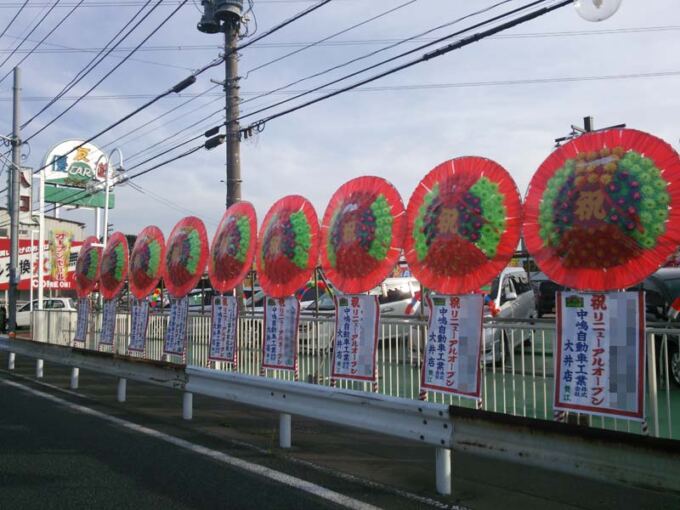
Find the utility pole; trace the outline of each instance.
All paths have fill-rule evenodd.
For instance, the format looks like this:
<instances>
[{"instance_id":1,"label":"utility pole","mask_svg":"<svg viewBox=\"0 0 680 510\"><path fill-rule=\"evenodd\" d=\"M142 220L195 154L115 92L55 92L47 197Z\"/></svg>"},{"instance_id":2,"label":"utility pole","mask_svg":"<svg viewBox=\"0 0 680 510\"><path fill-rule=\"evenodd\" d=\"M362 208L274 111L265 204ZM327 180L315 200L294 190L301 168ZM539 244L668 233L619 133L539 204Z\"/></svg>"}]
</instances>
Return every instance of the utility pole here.
<instances>
[{"instance_id":1,"label":"utility pole","mask_svg":"<svg viewBox=\"0 0 680 510\"><path fill-rule=\"evenodd\" d=\"M236 50L240 25L240 17L235 16L224 22L225 46L225 79L224 88L226 99L226 183L227 187L226 208L241 200L240 138L239 107L239 97L238 56Z\"/></svg>"},{"instance_id":2,"label":"utility pole","mask_svg":"<svg viewBox=\"0 0 680 510\"><path fill-rule=\"evenodd\" d=\"M225 79L223 84L226 102L225 106L226 120L226 198L225 202L226 208L241 200L240 138L239 109L239 87L237 47L243 7L243 0L201 0L205 12L197 26L199 31L210 34L223 32L224 38Z\"/></svg>"},{"instance_id":3,"label":"utility pole","mask_svg":"<svg viewBox=\"0 0 680 510\"><path fill-rule=\"evenodd\" d=\"M19 237L20 174L21 154L20 122L20 69L15 67L13 73L13 124L12 147L12 163L9 169L11 175L10 204L10 256L9 279L8 308L8 332L14 335L16 331L16 322L18 287L19 280L18 273Z\"/></svg>"}]
</instances>

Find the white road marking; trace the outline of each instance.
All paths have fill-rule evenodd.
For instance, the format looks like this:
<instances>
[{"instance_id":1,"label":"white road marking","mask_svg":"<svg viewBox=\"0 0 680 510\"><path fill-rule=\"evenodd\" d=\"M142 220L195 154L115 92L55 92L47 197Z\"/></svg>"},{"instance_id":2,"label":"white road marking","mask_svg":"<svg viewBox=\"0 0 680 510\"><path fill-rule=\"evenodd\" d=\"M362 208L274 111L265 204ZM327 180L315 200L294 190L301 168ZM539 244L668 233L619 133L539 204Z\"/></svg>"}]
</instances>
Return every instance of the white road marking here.
<instances>
[{"instance_id":1,"label":"white road marking","mask_svg":"<svg viewBox=\"0 0 680 510\"><path fill-rule=\"evenodd\" d=\"M106 414L88 407L83 406L9 380L0 379L0 382L59 404L77 412L99 418L135 432L147 435L223 463L294 488L350 509L363 510L379 510L379 507L366 503L325 488L318 485L263 466L258 465L229 455L164 433L141 425Z\"/></svg>"}]
</instances>

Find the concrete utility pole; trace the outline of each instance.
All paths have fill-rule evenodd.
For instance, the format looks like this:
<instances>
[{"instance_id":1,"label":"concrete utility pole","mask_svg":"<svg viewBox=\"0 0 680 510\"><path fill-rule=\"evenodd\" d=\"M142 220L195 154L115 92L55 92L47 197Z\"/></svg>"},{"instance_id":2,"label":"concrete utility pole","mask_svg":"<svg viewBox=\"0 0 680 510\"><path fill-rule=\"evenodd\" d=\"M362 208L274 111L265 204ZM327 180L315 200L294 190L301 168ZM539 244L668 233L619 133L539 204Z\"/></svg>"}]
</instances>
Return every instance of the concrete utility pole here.
<instances>
[{"instance_id":1,"label":"concrete utility pole","mask_svg":"<svg viewBox=\"0 0 680 510\"><path fill-rule=\"evenodd\" d=\"M20 69L15 66L13 76L13 124L12 147L12 163L9 169L11 175L10 204L10 256L9 279L8 308L8 331L13 334L16 330L16 320L18 289L19 278L18 273L19 233L20 178L21 149L20 126Z\"/></svg>"},{"instance_id":2,"label":"concrete utility pole","mask_svg":"<svg viewBox=\"0 0 680 510\"><path fill-rule=\"evenodd\" d=\"M238 56L236 52L240 22L240 15L224 22L225 44L225 78L224 89L226 97L226 124L227 128L226 151L226 181L227 187L226 208L241 200L240 138L239 107L239 97Z\"/></svg>"},{"instance_id":3,"label":"concrete utility pole","mask_svg":"<svg viewBox=\"0 0 680 510\"><path fill-rule=\"evenodd\" d=\"M225 108L226 116L226 208L241 200L240 138L239 109L239 97L238 56L236 51L243 7L243 0L203 0L204 13L197 27L199 31L210 34L224 32L225 80L223 84L226 100Z\"/></svg>"}]
</instances>

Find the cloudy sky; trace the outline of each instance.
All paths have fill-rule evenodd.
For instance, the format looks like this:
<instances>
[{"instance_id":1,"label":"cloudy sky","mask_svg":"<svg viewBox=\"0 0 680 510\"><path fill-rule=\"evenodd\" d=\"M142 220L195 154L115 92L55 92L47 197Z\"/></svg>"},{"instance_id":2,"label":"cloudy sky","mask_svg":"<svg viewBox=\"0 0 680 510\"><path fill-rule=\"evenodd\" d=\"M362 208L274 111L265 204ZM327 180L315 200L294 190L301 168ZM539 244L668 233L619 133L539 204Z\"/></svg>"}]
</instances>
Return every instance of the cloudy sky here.
<instances>
[{"instance_id":1,"label":"cloudy sky","mask_svg":"<svg viewBox=\"0 0 680 510\"><path fill-rule=\"evenodd\" d=\"M385 177L397 187L406 203L419 180L435 165L461 155L481 155L495 160L507 168L523 194L534 171L552 150L555 138L569 133L571 124L581 124L583 115L593 115L597 127L621 123L656 134L678 148L680 103L680 3L676 0L623 0L619 13L603 23L586 23L570 6L463 49L372 83L367 89L348 93L268 123L262 133L242 144L243 198L254 203L260 220L274 201L288 193L308 196L321 216L331 195L345 180L367 174ZM333 0L327 5L240 54L241 86L244 100L495 4L499 0ZM39 167L49 146L72 137L87 138L218 56L221 36L198 33L199 8L190 0L147 44L69 112L31 141L27 165ZM225 207L224 146L209 152L205 150L134 180L141 188L126 186L116 190L118 204L110 217L116 229L135 234L148 224L158 224L167 234L178 219L190 213L203 218L212 233ZM23 65L23 115L26 120L46 104L93 56L90 50L101 47L146 3L141 1L87 0ZM94 142L123 150L129 167L220 122L223 100L216 88L127 137L118 138L213 86L210 80L224 79L222 67L204 73L182 97L170 96ZM514 7L524 5L529 0L511 0L491 11L349 66L290 87L299 92L358 69ZM24 139L44 125L113 68L128 51L115 52L70 92L25 128ZM314 3L308 0L256 0L248 29L263 31ZM44 14L53 1L33 0L0 40L0 63ZM42 38L77 1L63 0L13 57L0 67L0 78ZM120 46L128 49L141 42L180 2L165 0ZM393 12L304 51L256 70L258 66L405 3ZM0 84L0 127L7 135L11 128L11 75ZM13 0L0 3L0 30L8 23L24 0ZM291 96L275 94L242 104L245 113ZM65 212L67 218L92 222L92 212ZM213 117L165 141L168 137L213 113Z\"/></svg>"}]
</instances>

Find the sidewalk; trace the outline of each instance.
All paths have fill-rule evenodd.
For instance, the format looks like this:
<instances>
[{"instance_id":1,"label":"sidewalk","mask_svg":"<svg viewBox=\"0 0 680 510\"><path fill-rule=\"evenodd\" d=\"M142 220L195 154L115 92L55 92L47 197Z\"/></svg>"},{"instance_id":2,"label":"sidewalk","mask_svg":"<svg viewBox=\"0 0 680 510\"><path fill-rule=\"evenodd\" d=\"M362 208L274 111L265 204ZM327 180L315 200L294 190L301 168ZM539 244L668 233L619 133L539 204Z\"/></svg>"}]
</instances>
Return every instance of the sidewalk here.
<instances>
[{"instance_id":1,"label":"sidewalk","mask_svg":"<svg viewBox=\"0 0 680 510\"><path fill-rule=\"evenodd\" d=\"M575 477L465 454L453 453L453 496L448 499L437 496L434 489L434 448L351 430L293 416L293 448L287 451L278 448L278 415L194 394L194 419L190 423L181 420L181 393L128 380L126 403L120 404L115 401L117 379L81 371L78 395L59 392L59 396L99 410L197 443L276 468L384 508L444 508L458 505L475 509L515 508L530 509L602 508L671 509L680 508L680 495L665 494L614 484L605 484ZM67 390L70 378L70 368L46 364L44 382ZM15 375L33 379L35 367L34 360L17 358ZM15 377L6 371L7 353L0 354L0 378ZM43 386L40 391L57 392ZM415 496L399 494L405 491Z\"/></svg>"}]
</instances>

